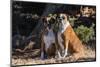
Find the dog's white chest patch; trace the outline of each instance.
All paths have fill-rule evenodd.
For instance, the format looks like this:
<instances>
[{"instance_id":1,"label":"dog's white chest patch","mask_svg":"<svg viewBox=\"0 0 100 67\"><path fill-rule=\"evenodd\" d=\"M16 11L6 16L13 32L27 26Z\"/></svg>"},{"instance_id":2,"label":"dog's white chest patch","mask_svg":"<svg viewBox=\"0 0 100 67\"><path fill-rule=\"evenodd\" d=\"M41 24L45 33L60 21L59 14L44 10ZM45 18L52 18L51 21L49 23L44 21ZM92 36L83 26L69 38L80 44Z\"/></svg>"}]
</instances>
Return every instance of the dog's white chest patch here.
<instances>
[{"instance_id":1,"label":"dog's white chest patch","mask_svg":"<svg viewBox=\"0 0 100 67\"><path fill-rule=\"evenodd\" d=\"M66 22L63 21L59 26L59 32L63 33L69 25L69 22L68 21Z\"/></svg>"},{"instance_id":2,"label":"dog's white chest patch","mask_svg":"<svg viewBox=\"0 0 100 67\"><path fill-rule=\"evenodd\" d=\"M55 36L53 31L51 30L49 30L47 35L43 35L45 36L43 37L46 49L48 49L51 44L54 43L55 43Z\"/></svg>"}]
</instances>

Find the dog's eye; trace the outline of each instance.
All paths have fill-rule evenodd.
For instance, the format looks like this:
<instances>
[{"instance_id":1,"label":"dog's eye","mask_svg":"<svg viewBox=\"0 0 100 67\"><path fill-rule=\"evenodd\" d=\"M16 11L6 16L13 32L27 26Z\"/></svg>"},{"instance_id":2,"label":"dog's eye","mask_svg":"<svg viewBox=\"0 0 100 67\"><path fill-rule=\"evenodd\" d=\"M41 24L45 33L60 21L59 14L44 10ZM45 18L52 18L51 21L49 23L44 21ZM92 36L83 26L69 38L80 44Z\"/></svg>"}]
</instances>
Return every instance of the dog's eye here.
<instances>
[{"instance_id":1,"label":"dog's eye","mask_svg":"<svg viewBox=\"0 0 100 67\"><path fill-rule=\"evenodd\" d=\"M62 18L63 19L65 19L64 15Z\"/></svg>"},{"instance_id":2,"label":"dog's eye","mask_svg":"<svg viewBox=\"0 0 100 67\"><path fill-rule=\"evenodd\" d=\"M60 18L59 16L58 19Z\"/></svg>"}]
</instances>

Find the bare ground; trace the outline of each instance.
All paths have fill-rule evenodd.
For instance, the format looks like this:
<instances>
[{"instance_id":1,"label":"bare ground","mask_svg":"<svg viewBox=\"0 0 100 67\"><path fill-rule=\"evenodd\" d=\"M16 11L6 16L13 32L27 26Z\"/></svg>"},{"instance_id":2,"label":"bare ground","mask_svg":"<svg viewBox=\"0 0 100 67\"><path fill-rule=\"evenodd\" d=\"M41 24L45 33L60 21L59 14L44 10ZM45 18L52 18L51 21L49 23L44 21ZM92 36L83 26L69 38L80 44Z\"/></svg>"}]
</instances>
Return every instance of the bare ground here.
<instances>
[{"instance_id":1,"label":"bare ground","mask_svg":"<svg viewBox=\"0 0 100 67\"><path fill-rule=\"evenodd\" d=\"M95 61L96 60L95 53L95 49L93 49L89 47L85 47L84 50L85 48L85 56L83 58L76 61L72 58L68 59L68 57L67 57L63 59L47 58L49 59L43 60L42 60L39 58L40 54L40 50L38 49L31 50L26 52L20 52L22 53L16 52L17 53L14 52L14 54L12 56L12 66L21 65L25 65L36 64L34 65L39 64L50 64L54 63L52 64L57 63L63 63L74 62L87 61ZM13 53L13 52L12 52L12 53Z\"/></svg>"}]
</instances>

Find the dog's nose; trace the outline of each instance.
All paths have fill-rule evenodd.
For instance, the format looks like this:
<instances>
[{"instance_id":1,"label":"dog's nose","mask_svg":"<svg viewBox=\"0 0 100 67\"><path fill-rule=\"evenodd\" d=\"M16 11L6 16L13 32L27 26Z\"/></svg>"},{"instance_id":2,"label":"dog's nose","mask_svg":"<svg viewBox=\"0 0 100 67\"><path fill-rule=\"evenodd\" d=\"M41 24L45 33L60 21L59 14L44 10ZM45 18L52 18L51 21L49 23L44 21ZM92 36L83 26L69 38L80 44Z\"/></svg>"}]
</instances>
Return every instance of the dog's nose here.
<instances>
[{"instance_id":1,"label":"dog's nose","mask_svg":"<svg viewBox=\"0 0 100 67\"><path fill-rule=\"evenodd\" d=\"M62 21L62 18L59 18L60 21Z\"/></svg>"}]
</instances>

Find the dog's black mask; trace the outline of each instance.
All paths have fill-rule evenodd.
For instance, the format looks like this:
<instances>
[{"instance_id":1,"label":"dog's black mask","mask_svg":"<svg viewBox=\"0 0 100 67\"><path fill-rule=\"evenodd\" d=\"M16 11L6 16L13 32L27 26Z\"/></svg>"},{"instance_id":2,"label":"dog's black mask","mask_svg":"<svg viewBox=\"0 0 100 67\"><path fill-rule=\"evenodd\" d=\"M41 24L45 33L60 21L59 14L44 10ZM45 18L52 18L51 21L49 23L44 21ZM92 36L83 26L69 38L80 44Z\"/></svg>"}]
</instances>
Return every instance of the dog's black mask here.
<instances>
[{"instance_id":1,"label":"dog's black mask","mask_svg":"<svg viewBox=\"0 0 100 67\"><path fill-rule=\"evenodd\" d=\"M43 19L44 25L44 26L50 28L48 29L52 29L53 28L56 21L56 19L52 18L51 17L48 21L47 18L45 18Z\"/></svg>"},{"instance_id":2,"label":"dog's black mask","mask_svg":"<svg viewBox=\"0 0 100 67\"><path fill-rule=\"evenodd\" d=\"M48 25L49 29L52 29L56 21L54 18L52 18L48 21L49 23Z\"/></svg>"}]
</instances>

